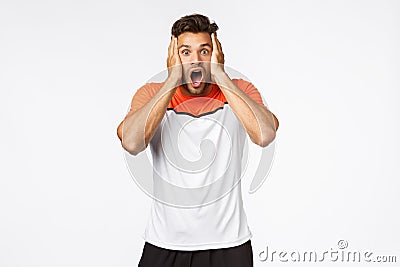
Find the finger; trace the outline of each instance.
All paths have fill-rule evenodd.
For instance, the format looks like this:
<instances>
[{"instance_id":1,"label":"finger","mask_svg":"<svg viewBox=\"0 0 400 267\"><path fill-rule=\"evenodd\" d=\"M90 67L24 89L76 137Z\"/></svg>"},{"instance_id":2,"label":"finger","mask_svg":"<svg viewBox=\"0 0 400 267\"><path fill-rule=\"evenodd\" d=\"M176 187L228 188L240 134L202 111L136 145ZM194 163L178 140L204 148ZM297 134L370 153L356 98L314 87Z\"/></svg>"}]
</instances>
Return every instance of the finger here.
<instances>
[{"instance_id":1,"label":"finger","mask_svg":"<svg viewBox=\"0 0 400 267\"><path fill-rule=\"evenodd\" d=\"M174 53L177 55L179 55L177 42L177 38L175 36L174 41Z\"/></svg>"},{"instance_id":2,"label":"finger","mask_svg":"<svg viewBox=\"0 0 400 267\"><path fill-rule=\"evenodd\" d=\"M171 39L168 49L168 54L171 55L173 51L172 48L173 50L174 40L171 35Z\"/></svg>"},{"instance_id":3,"label":"finger","mask_svg":"<svg viewBox=\"0 0 400 267\"><path fill-rule=\"evenodd\" d=\"M213 48L216 48L217 47L215 39L215 33L212 33L211 38L212 40Z\"/></svg>"},{"instance_id":4,"label":"finger","mask_svg":"<svg viewBox=\"0 0 400 267\"><path fill-rule=\"evenodd\" d=\"M170 56L171 58L172 50L172 45L170 44L168 48L168 57L167 57L169 61Z\"/></svg>"},{"instance_id":5,"label":"finger","mask_svg":"<svg viewBox=\"0 0 400 267\"><path fill-rule=\"evenodd\" d=\"M220 42L216 36L215 40L217 44L219 50L222 52L222 46Z\"/></svg>"},{"instance_id":6,"label":"finger","mask_svg":"<svg viewBox=\"0 0 400 267\"><path fill-rule=\"evenodd\" d=\"M222 52L222 48L221 44L218 39L215 32L214 34L213 32L212 37L213 43L213 47L215 47L218 51Z\"/></svg>"}]
</instances>

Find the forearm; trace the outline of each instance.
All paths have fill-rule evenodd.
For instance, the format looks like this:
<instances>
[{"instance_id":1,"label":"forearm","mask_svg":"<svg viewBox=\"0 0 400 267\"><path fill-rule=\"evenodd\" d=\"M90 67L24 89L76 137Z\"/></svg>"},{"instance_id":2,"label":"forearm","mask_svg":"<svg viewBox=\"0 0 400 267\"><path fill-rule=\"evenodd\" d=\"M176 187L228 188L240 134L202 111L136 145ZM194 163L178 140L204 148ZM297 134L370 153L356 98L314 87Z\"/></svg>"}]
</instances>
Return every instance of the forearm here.
<instances>
[{"instance_id":1,"label":"forearm","mask_svg":"<svg viewBox=\"0 0 400 267\"><path fill-rule=\"evenodd\" d=\"M276 128L274 116L266 107L261 105L253 100L249 96L236 86L225 72L221 72L214 76L215 81L222 91L226 98L229 105L232 109L253 142L258 145L264 147L274 140L276 133Z\"/></svg>"},{"instance_id":2,"label":"forearm","mask_svg":"<svg viewBox=\"0 0 400 267\"><path fill-rule=\"evenodd\" d=\"M180 79L171 77L169 77L159 91L154 96L151 100L142 107L126 117L122 123L121 127L122 131L121 132L122 137L121 139L123 148L132 154L136 155L145 149L156 131L163 118L169 103L176 90L177 86L179 85Z\"/></svg>"}]
</instances>

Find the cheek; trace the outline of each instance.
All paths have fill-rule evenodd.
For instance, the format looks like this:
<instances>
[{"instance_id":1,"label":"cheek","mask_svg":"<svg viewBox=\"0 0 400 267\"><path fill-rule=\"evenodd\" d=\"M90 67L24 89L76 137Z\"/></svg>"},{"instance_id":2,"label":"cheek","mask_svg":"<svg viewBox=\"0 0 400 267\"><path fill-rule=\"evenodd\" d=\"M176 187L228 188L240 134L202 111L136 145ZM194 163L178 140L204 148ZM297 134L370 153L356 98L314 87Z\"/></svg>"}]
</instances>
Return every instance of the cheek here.
<instances>
[{"instance_id":1,"label":"cheek","mask_svg":"<svg viewBox=\"0 0 400 267\"><path fill-rule=\"evenodd\" d=\"M184 73L188 73L190 69L190 63L188 62L182 61L182 65L183 71Z\"/></svg>"},{"instance_id":2,"label":"cheek","mask_svg":"<svg viewBox=\"0 0 400 267\"><path fill-rule=\"evenodd\" d=\"M205 62L211 61L211 53L210 53L206 55L203 55L202 57L202 61L207 61Z\"/></svg>"},{"instance_id":3,"label":"cheek","mask_svg":"<svg viewBox=\"0 0 400 267\"><path fill-rule=\"evenodd\" d=\"M189 63L190 62L190 58L187 56L180 54L179 55L180 59L182 63Z\"/></svg>"},{"instance_id":4,"label":"cheek","mask_svg":"<svg viewBox=\"0 0 400 267\"><path fill-rule=\"evenodd\" d=\"M184 70L190 69L191 67L191 61L190 61L186 59L182 58L181 62Z\"/></svg>"},{"instance_id":5,"label":"cheek","mask_svg":"<svg viewBox=\"0 0 400 267\"><path fill-rule=\"evenodd\" d=\"M206 71L210 71L211 67L211 63L212 62L208 61L203 64L205 65L203 65L206 70Z\"/></svg>"}]
</instances>

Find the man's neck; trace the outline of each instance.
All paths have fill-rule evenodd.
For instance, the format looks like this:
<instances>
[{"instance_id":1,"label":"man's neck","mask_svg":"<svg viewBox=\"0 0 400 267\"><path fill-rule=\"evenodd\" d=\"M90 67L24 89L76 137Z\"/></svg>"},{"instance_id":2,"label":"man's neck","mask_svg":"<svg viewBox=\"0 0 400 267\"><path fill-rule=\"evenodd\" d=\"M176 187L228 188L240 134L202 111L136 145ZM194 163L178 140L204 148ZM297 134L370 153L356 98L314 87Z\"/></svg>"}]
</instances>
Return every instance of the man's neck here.
<instances>
[{"instance_id":1,"label":"man's neck","mask_svg":"<svg viewBox=\"0 0 400 267\"><path fill-rule=\"evenodd\" d=\"M205 88L201 94L193 94L187 89L185 84L182 84L182 86L180 86L181 92L184 96L195 97L195 96L202 97L206 96L210 94L213 88L212 84L210 83L206 83Z\"/></svg>"}]
</instances>

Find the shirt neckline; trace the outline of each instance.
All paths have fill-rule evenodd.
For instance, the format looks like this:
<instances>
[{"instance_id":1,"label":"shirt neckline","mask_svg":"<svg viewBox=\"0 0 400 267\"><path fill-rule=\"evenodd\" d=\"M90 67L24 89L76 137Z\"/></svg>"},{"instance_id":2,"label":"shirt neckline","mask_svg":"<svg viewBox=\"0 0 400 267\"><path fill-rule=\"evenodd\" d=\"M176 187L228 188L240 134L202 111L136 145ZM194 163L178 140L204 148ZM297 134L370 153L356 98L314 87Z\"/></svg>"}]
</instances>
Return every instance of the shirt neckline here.
<instances>
[{"instance_id":1,"label":"shirt neckline","mask_svg":"<svg viewBox=\"0 0 400 267\"><path fill-rule=\"evenodd\" d=\"M219 88L216 84L212 83L210 86L212 87L208 95L203 96L199 96L191 95L193 96L188 96L184 94L183 95L182 88L183 90L183 85L179 85L177 92L179 97L182 98L187 99L185 100L190 99L200 97L212 98L213 97L217 94Z\"/></svg>"}]
</instances>

